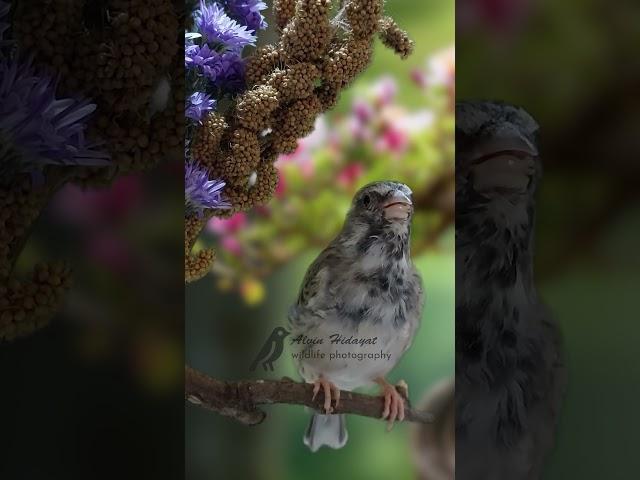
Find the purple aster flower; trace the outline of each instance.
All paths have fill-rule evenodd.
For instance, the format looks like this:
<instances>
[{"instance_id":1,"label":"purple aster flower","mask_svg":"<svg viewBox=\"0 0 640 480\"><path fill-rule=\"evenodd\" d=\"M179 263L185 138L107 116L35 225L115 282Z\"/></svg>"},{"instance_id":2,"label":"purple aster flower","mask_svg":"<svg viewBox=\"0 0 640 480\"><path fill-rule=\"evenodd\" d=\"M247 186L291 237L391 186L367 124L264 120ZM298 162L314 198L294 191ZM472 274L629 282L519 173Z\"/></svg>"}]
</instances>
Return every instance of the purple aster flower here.
<instances>
[{"instance_id":1,"label":"purple aster flower","mask_svg":"<svg viewBox=\"0 0 640 480\"><path fill-rule=\"evenodd\" d=\"M213 85L218 86L222 84L225 76L224 67L221 54L211 49L206 43L202 46L198 45L190 45L185 48L185 67L196 69L200 74L205 76Z\"/></svg>"},{"instance_id":2,"label":"purple aster flower","mask_svg":"<svg viewBox=\"0 0 640 480\"><path fill-rule=\"evenodd\" d=\"M267 7L266 3L260 0L225 0L225 4L231 17L247 27L250 30L254 31L265 29L268 25L264 17L260 12L266 9Z\"/></svg>"},{"instance_id":3,"label":"purple aster flower","mask_svg":"<svg viewBox=\"0 0 640 480\"><path fill-rule=\"evenodd\" d=\"M202 68L213 65L219 61L220 54L212 49L206 44L202 46L198 45L189 45L185 47L185 67L188 68L198 67Z\"/></svg>"},{"instance_id":4,"label":"purple aster flower","mask_svg":"<svg viewBox=\"0 0 640 480\"><path fill-rule=\"evenodd\" d=\"M244 88L245 66L244 61L238 52L225 52L221 54L211 49L206 44L202 46L194 45L186 46L185 55L185 66L188 68L195 68L198 72L206 77L213 86L226 88L232 91L238 91Z\"/></svg>"},{"instance_id":5,"label":"purple aster flower","mask_svg":"<svg viewBox=\"0 0 640 480\"><path fill-rule=\"evenodd\" d=\"M220 180L210 180L206 170L200 167L194 161L188 161L185 166L185 203L186 213L189 215L203 216L205 209L223 209L230 208L230 204L221 198L221 192L225 185L225 182Z\"/></svg>"},{"instance_id":6,"label":"purple aster flower","mask_svg":"<svg viewBox=\"0 0 640 480\"><path fill-rule=\"evenodd\" d=\"M96 145L85 140L86 120L97 107L87 101L69 98L57 99L55 95L55 83L51 77L39 74L32 65L32 61L1 59L0 64L0 138L0 176L7 178L8 174L19 173L41 174L46 165L72 165L99 166L108 164L109 156L94 149Z\"/></svg>"},{"instance_id":7,"label":"purple aster flower","mask_svg":"<svg viewBox=\"0 0 640 480\"><path fill-rule=\"evenodd\" d=\"M240 55L232 52L228 52L221 55L221 60L223 76L220 83L227 89L236 92L243 90L245 87L245 63Z\"/></svg>"},{"instance_id":8,"label":"purple aster flower","mask_svg":"<svg viewBox=\"0 0 640 480\"><path fill-rule=\"evenodd\" d=\"M185 113L186 117L198 122L201 122L205 115L216 107L216 100L211 98L209 95L202 92L194 92L188 99Z\"/></svg>"},{"instance_id":9,"label":"purple aster flower","mask_svg":"<svg viewBox=\"0 0 640 480\"><path fill-rule=\"evenodd\" d=\"M195 13L195 23L199 31L203 36L206 43L218 43L233 51L239 51L244 47L248 45L254 45L256 40L256 36L244 26L231 19L217 3L213 3L209 5L204 0L200 0L200 7Z\"/></svg>"}]
</instances>

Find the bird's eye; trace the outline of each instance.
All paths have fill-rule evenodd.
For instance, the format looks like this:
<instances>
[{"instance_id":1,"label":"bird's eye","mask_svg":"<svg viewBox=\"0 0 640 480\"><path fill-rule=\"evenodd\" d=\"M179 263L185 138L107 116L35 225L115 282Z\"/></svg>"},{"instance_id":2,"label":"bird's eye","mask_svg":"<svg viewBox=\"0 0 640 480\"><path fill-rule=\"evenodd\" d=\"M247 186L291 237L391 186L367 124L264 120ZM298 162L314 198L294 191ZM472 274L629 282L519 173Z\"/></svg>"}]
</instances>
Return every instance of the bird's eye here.
<instances>
[{"instance_id":1,"label":"bird's eye","mask_svg":"<svg viewBox=\"0 0 640 480\"><path fill-rule=\"evenodd\" d=\"M369 194L363 195L362 202L365 207L368 207L371 203L371 198Z\"/></svg>"}]
</instances>

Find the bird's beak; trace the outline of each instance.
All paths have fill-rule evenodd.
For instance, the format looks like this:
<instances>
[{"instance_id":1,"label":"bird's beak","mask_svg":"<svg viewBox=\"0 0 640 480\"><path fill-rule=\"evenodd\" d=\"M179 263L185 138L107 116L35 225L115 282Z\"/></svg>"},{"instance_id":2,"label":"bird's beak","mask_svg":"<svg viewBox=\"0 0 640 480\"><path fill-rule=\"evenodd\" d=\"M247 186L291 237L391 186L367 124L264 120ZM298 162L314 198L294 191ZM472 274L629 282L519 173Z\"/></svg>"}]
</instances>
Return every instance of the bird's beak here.
<instances>
[{"instance_id":1,"label":"bird's beak","mask_svg":"<svg viewBox=\"0 0 640 480\"><path fill-rule=\"evenodd\" d=\"M409 197L399 190L395 190L382 204L384 215L387 220L405 220L409 218L413 207L412 202Z\"/></svg>"},{"instance_id":2,"label":"bird's beak","mask_svg":"<svg viewBox=\"0 0 640 480\"><path fill-rule=\"evenodd\" d=\"M472 161L473 183L474 187L478 192L497 191L504 191L514 193L522 193L526 191L535 168L535 159L538 155L538 150L532 142L516 130L503 132L499 135L479 144L474 151Z\"/></svg>"}]
</instances>

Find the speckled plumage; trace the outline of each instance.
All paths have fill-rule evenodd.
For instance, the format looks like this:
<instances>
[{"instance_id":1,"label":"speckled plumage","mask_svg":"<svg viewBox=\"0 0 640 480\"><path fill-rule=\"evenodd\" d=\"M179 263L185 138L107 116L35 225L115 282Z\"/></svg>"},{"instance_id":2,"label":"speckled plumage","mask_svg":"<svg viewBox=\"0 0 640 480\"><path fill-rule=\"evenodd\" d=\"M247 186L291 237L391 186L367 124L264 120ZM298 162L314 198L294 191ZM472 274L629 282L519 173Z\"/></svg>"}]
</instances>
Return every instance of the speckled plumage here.
<instances>
[{"instance_id":1,"label":"speckled plumage","mask_svg":"<svg viewBox=\"0 0 640 480\"><path fill-rule=\"evenodd\" d=\"M545 456L553 444L564 383L564 368L561 361L559 332L550 314L539 300L533 281L533 259L534 195L542 172L537 150L537 123L521 108L493 102L465 102L456 106L456 383L456 478L464 480L539 479ZM482 172L476 167L486 159L504 156L509 162ZM473 176L492 174L487 172L496 172L496 178L479 179ZM517 165L521 170L509 173L507 165ZM478 184L485 188L478 192Z\"/></svg>"},{"instance_id":2,"label":"speckled plumage","mask_svg":"<svg viewBox=\"0 0 640 480\"><path fill-rule=\"evenodd\" d=\"M333 360L314 358L297 361L299 372L307 382L313 382L321 375L344 391L372 384L375 378L385 376L395 365L410 345L419 325L423 302L423 291L420 277L411 260L409 242L412 207L405 220L387 220L380 205L396 191L410 197L412 192L405 185L385 180L365 186L355 196L341 232L310 266L304 279L297 301L290 310L291 339L301 336L326 338L335 333L360 338L378 338L375 345L340 346L341 350L363 353L383 351L391 355L390 359L366 360ZM319 350L328 354L337 348L325 340L322 345L311 345L307 349ZM339 428L337 420L326 428ZM342 446L344 442L337 442L334 447Z\"/></svg>"}]
</instances>

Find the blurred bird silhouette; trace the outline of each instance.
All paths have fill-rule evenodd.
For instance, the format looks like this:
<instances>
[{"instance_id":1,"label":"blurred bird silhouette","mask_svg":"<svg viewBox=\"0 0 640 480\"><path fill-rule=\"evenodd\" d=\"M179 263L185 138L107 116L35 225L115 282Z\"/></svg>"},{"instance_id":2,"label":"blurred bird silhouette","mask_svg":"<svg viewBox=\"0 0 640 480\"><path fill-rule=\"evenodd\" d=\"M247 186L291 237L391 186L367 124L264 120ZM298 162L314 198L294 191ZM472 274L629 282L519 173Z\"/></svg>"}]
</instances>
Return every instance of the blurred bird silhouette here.
<instances>
[{"instance_id":1,"label":"blurred bird silhouette","mask_svg":"<svg viewBox=\"0 0 640 480\"><path fill-rule=\"evenodd\" d=\"M272 332L263 345L252 364L249 370L254 372L260 362L264 370L274 371L273 362L276 361L281 355L284 348L284 340L290 333L284 328L278 325Z\"/></svg>"},{"instance_id":2,"label":"blurred bird silhouette","mask_svg":"<svg viewBox=\"0 0 640 480\"><path fill-rule=\"evenodd\" d=\"M561 359L560 333L552 317L538 298L533 275L533 237L536 189L542 174L537 141L538 124L524 109L497 102L462 102L456 105L456 360L455 399L456 479L461 480L531 480L540 478L544 459L554 443L556 426L565 383L565 370Z\"/></svg>"},{"instance_id":3,"label":"blurred bird silhouette","mask_svg":"<svg viewBox=\"0 0 640 480\"><path fill-rule=\"evenodd\" d=\"M454 480L455 476L455 409L454 400L455 396L453 379L447 379L432 386L420 403L419 410L428 411L434 415L434 421L430 423L412 425L412 433L413 459L416 467L419 480Z\"/></svg>"}]
</instances>

